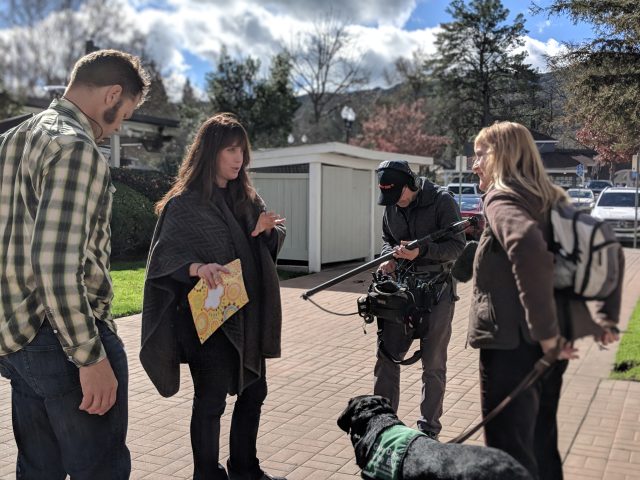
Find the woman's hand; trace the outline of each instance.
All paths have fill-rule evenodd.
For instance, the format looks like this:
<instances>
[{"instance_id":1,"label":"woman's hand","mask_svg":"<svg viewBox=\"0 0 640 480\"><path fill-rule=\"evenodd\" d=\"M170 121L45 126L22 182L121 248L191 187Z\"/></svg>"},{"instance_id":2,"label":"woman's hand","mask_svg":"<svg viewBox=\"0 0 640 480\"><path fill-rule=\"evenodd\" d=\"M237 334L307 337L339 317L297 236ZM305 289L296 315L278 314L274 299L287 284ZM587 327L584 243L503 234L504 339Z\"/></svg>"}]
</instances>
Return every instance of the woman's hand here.
<instances>
[{"instance_id":1,"label":"woman's hand","mask_svg":"<svg viewBox=\"0 0 640 480\"><path fill-rule=\"evenodd\" d=\"M419 256L420 252L419 246L411 250L406 248L406 245L411 242L407 241L401 241L401 245L394 248L394 257L401 259L414 260Z\"/></svg>"},{"instance_id":2,"label":"woman's hand","mask_svg":"<svg viewBox=\"0 0 640 480\"><path fill-rule=\"evenodd\" d=\"M561 348L557 357L558 360L568 360L580 358L577 354L578 349L573 347L573 342L568 342L563 338L559 336L547 339L544 339L539 342L544 354L555 348L560 342Z\"/></svg>"},{"instance_id":3,"label":"woman's hand","mask_svg":"<svg viewBox=\"0 0 640 480\"><path fill-rule=\"evenodd\" d=\"M599 335L594 336L594 340L598 343L603 347L615 342L619 340L620 336L620 332L617 326L617 323L607 319L603 318L598 320L598 324L603 328L603 332Z\"/></svg>"},{"instance_id":4,"label":"woman's hand","mask_svg":"<svg viewBox=\"0 0 640 480\"><path fill-rule=\"evenodd\" d=\"M221 274L225 273L229 274L230 272L227 268L216 263L202 264L192 264L190 270L193 270L194 275L193 275L205 280L209 289L214 289L223 283L223 280Z\"/></svg>"},{"instance_id":5,"label":"woman's hand","mask_svg":"<svg viewBox=\"0 0 640 480\"><path fill-rule=\"evenodd\" d=\"M262 212L259 217L255 227L251 234L252 237L256 237L263 232L270 233L273 228L277 225L284 224L287 218L283 218L278 214L272 211L269 212Z\"/></svg>"}]
</instances>

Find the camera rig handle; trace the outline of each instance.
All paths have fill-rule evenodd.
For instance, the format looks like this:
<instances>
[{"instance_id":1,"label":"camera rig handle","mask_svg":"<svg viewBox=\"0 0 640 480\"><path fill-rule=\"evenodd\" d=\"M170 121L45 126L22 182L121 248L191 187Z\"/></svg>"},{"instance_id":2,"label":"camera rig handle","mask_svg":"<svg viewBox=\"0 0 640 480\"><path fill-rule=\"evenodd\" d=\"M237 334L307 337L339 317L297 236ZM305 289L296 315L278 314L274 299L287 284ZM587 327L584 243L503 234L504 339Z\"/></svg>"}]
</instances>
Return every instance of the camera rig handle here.
<instances>
[{"instance_id":1,"label":"camera rig handle","mask_svg":"<svg viewBox=\"0 0 640 480\"><path fill-rule=\"evenodd\" d=\"M431 242L435 242L456 234L462 233L468 226L476 226L479 220L479 216L473 216L451 224L443 229L439 230L419 239L412 241L404 246L410 251ZM378 265L388 260L393 258L394 252L390 252L325 282L305 292L301 296L302 299L307 300L315 294L347 279Z\"/></svg>"}]
</instances>

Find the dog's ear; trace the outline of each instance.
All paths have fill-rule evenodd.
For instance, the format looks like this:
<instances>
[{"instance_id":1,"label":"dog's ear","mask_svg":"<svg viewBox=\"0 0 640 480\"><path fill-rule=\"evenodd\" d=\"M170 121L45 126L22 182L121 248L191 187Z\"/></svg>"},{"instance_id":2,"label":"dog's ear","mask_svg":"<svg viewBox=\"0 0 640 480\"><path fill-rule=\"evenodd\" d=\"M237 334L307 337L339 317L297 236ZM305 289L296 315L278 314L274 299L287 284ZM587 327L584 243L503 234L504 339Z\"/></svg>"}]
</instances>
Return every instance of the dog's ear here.
<instances>
[{"instance_id":1,"label":"dog's ear","mask_svg":"<svg viewBox=\"0 0 640 480\"><path fill-rule=\"evenodd\" d=\"M341 429L347 433L351 433L350 432L352 420L352 411L356 401L358 397L353 397L355 398L350 399L347 406L343 411L338 418L337 423L340 429Z\"/></svg>"}]
</instances>

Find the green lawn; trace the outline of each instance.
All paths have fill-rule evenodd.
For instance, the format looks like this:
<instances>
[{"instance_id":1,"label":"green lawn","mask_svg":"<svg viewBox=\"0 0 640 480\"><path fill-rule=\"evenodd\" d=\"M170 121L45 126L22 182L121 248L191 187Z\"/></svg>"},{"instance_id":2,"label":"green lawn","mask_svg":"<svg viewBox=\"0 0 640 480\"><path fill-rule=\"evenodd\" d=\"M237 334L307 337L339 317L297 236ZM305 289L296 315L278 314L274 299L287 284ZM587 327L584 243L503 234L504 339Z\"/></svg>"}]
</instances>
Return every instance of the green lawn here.
<instances>
[{"instance_id":1,"label":"green lawn","mask_svg":"<svg viewBox=\"0 0 640 480\"><path fill-rule=\"evenodd\" d=\"M111 272L114 288L114 299L112 307L112 313L114 317L120 317L140 313L142 306L142 297L145 268L145 261L138 261L136 262L116 262L112 265ZM278 270L280 280L302 275L304 274L300 272L289 272Z\"/></svg>"},{"instance_id":2,"label":"green lawn","mask_svg":"<svg viewBox=\"0 0 640 480\"><path fill-rule=\"evenodd\" d=\"M619 348L617 352L615 365L611 377L617 379L640 381L640 302L638 302L627 327L626 331L622 336Z\"/></svg>"},{"instance_id":3,"label":"green lawn","mask_svg":"<svg viewBox=\"0 0 640 480\"><path fill-rule=\"evenodd\" d=\"M137 262L117 262L112 265L111 272L114 288L114 299L112 307L112 313L114 317L120 317L135 314L140 312L142 308L142 296L145 268L145 261L139 261Z\"/></svg>"}]
</instances>

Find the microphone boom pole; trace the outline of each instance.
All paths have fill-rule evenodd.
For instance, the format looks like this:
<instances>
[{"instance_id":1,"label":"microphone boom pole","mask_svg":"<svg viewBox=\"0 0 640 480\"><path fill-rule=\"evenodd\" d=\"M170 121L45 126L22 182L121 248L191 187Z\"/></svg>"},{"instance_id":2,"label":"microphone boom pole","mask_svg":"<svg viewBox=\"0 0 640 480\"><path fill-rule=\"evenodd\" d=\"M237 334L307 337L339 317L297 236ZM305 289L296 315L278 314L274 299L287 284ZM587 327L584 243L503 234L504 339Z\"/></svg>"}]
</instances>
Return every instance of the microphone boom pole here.
<instances>
[{"instance_id":1,"label":"microphone boom pole","mask_svg":"<svg viewBox=\"0 0 640 480\"><path fill-rule=\"evenodd\" d=\"M378 265L393 257L394 252L390 252L375 259L319 285L303 293L300 297L305 300L317 293L360 273ZM422 246L430 242L438 241L447 236L463 232L468 226L477 224L478 220L475 216L464 220L456 222L443 229L437 231L422 238L412 241L404 246L411 251L417 247Z\"/></svg>"}]
</instances>

